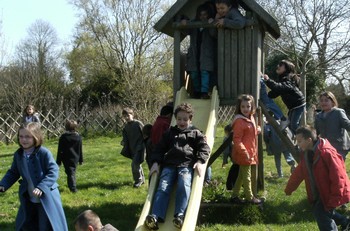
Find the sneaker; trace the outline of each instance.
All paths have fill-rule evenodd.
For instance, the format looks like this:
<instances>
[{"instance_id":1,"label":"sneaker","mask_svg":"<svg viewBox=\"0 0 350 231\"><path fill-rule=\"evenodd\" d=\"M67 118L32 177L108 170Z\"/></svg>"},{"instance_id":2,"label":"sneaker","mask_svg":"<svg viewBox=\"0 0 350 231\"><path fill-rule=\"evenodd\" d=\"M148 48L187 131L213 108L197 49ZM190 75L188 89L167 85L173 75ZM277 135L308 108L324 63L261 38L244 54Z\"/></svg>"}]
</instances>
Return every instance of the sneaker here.
<instances>
[{"instance_id":1,"label":"sneaker","mask_svg":"<svg viewBox=\"0 0 350 231\"><path fill-rule=\"evenodd\" d=\"M260 204L263 202L261 200L255 197L253 197L250 201L250 203L255 204Z\"/></svg>"},{"instance_id":2,"label":"sneaker","mask_svg":"<svg viewBox=\"0 0 350 231\"><path fill-rule=\"evenodd\" d=\"M280 123L280 130L282 130L282 131L286 129L287 128L289 124L289 120L288 119L286 120L281 120Z\"/></svg>"},{"instance_id":3,"label":"sneaker","mask_svg":"<svg viewBox=\"0 0 350 231\"><path fill-rule=\"evenodd\" d=\"M149 230L157 230L159 229L158 224L157 217L154 215L152 214L147 216L145 221L144 224Z\"/></svg>"},{"instance_id":4,"label":"sneaker","mask_svg":"<svg viewBox=\"0 0 350 231\"><path fill-rule=\"evenodd\" d=\"M174 219L173 218L173 223L176 228L181 229L183 225L184 217L184 215L176 215Z\"/></svg>"},{"instance_id":5,"label":"sneaker","mask_svg":"<svg viewBox=\"0 0 350 231\"><path fill-rule=\"evenodd\" d=\"M133 186L134 188L138 188L141 187L142 184L144 184L144 181L139 181L141 182L135 182Z\"/></svg>"}]
</instances>

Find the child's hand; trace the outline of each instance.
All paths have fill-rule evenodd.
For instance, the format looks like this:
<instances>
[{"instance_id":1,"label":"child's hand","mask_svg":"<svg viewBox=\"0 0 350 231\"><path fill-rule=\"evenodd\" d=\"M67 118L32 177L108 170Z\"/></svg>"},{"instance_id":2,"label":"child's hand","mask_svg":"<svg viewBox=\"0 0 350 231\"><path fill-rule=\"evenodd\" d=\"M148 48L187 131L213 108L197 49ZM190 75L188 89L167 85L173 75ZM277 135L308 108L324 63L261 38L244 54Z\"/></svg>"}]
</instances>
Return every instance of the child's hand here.
<instances>
[{"instance_id":1,"label":"child's hand","mask_svg":"<svg viewBox=\"0 0 350 231\"><path fill-rule=\"evenodd\" d=\"M257 126L257 134L260 134L261 132L261 127L259 126Z\"/></svg>"},{"instance_id":2,"label":"child's hand","mask_svg":"<svg viewBox=\"0 0 350 231\"><path fill-rule=\"evenodd\" d=\"M209 18L208 21L208 23L210 23L214 22L214 19L213 18Z\"/></svg>"},{"instance_id":3,"label":"child's hand","mask_svg":"<svg viewBox=\"0 0 350 231\"><path fill-rule=\"evenodd\" d=\"M224 26L224 19L217 19L216 24L215 22L215 26L217 26L219 28Z\"/></svg>"},{"instance_id":4,"label":"child's hand","mask_svg":"<svg viewBox=\"0 0 350 231\"><path fill-rule=\"evenodd\" d=\"M40 189L36 188L33 190L33 194L39 198L40 196L41 198L42 192Z\"/></svg>"},{"instance_id":5,"label":"child's hand","mask_svg":"<svg viewBox=\"0 0 350 231\"><path fill-rule=\"evenodd\" d=\"M5 190L4 186L0 186L0 192L5 192Z\"/></svg>"},{"instance_id":6,"label":"child's hand","mask_svg":"<svg viewBox=\"0 0 350 231\"><path fill-rule=\"evenodd\" d=\"M198 161L194 164L193 169L197 170L197 172L200 178L203 174L204 175L206 168L205 170L205 165L203 164L199 161Z\"/></svg>"},{"instance_id":7,"label":"child's hand","mask_svg":"<svg viewBox=\"0 0 350 231\"><path fill-rule=\"evenodd\" d=\"M150 170L149 175L151 176L154 172L159 173L159 167L158 163L155 162L155 164L154 162Z\"/></svg>"},{"instance_id":8,"label":"child's hand","mask_svg":"<svg viewBox=\"0 0 350 231\"><path fill-rule=\"evenodd\" d=\"M263 76L262 76L265 81L269 80L269 76L267 74L263 74Z\"/></svg>"}]
</instances>

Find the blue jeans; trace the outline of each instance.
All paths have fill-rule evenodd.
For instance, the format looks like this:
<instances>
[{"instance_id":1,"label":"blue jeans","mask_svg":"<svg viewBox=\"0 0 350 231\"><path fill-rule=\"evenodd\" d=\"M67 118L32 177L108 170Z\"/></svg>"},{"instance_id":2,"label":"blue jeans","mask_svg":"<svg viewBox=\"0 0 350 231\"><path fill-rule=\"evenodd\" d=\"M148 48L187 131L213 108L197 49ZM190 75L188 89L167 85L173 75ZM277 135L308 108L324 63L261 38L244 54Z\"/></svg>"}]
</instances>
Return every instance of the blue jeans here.
<instances>
[{"instance_id":1,"label":"blue jeans","mask_svg":"<svg viewBox=\"0 0 350 231\"><path fill-rule=\"evenodd\" d=\"M289 110L288 114L288 118L290 122L289 127L295 136L296 131L299 126L302 115L305 109L305 105L294 109Z\"/></svg>"},{"instance_id":2,"label":"blue jeans","mask_svg":"<svg viewBox=\"0 0 350 231\"><path fill-rule=\"evenodd\" d=\"M187 208L188 202L190 197L192 180L193 174L193 168L189 167L164 167L161 174L158 187L156 193L154 197L152 213L162 220L165 219L170 197L173 187L176 183L177 179L176 197L175 204L175 211L174 215L180 214L184 215Z\"/></svg>"},{"instance_id":3,"label":"blue jeans","mask_svg":"<svg viewBox=\"0 0 350 231\"><path fill-rule=\"evenodd\" d=\"M279 176L283 176L281 161L281 153L274 153L275 167L276 165L277 172ZM283 154L286 161L289 165L291 165L295 164L295 161L292 155L289 151L285 150L287 151L283 151Z\"/></svg>"},{"instance_id":4,"label":"blue jeans","mask_svg":"<svg viewBox=\"0 0 350 231\"><path fill-rule=\"evenodd\" d=\"M270 98L269 98L267 93L266 86L263 80L261 78L260 83L260 99L267 108L273 113L276 120L278 120L285 116L283 114L283 113L276 103Z\"/></svg>"},{"instance_id":5,"label":"blue jeans","mask_svg":"<svg viewBox=\"0 0 350 231\"><path fill-rule=\"evenodd\" d=\"M320 231L334 231L338 230L336 225L341 225L343 229L344 228L345 228L348 222L349 222L347 218L344 216L338 213L333 209L329 211L325 211L322 201L319 198L314 204L312 208L312 211L315 218Z\"/></svg>"},{"instance_id":6,"label":"blue jeans","mask_svg":"<svg viewBox=\"0 0 350 231\"><path fill-rule=\"evenodd\" d=\"M206 170L205 178L205 182L209 183L210 181L211 183L212 174L212 170L210 165Z\"/></svg>"},{"instance_id":7,"label":"blue jeans","mask_svg":"<svg viewBox=\"0 0 350 231\"><path fill-rule=\"evenodd\" d=\"M208 93L209 89L209 86L210 72L202 70L203 71L190 71L189 74L192 80L194 91L194 92L203 93Z\"/></svg>"}]
</instances>

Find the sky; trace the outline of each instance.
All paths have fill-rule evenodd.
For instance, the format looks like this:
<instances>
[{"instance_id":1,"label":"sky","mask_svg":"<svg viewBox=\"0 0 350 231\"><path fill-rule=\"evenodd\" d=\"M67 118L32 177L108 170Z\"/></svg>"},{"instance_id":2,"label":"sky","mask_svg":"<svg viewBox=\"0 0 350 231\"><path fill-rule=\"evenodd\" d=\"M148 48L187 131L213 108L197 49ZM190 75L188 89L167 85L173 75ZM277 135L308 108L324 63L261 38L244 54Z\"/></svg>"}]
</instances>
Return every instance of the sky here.
<instances>
[{"instance_id":1,"label":"sky","mask_svg":"<svg viewBox=\"0 0 350 231\"><path fill-rule=\"evenodd\" d=\"M50 23L52 27L56 30L59 39L63 42L68 42L73 34L73 29L78 19L75 17L76 11L74 11L73 6L68 3L68 0L0 0L0 19L2 23L0 30L4 37L7 49L8 52L12 53L14 48L22 39L26 38L28 28L38 19L40 19Z\"/></svg>"}]
</instances>

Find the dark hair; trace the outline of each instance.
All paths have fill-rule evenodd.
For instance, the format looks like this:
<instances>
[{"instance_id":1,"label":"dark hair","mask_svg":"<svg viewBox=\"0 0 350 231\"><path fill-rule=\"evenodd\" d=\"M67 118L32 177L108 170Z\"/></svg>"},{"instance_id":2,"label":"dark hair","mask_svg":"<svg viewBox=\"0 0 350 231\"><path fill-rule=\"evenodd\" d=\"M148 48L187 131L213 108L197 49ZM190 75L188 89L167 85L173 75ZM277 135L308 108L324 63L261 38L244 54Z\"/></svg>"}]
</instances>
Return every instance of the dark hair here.
<instances>
[{"instance_id":1,"label":"dark hair","mask_svg":"<svg viewBox=\"0 0 350 231\"><path fill-rule=\"evenodd\" d=\"M152 124L147 124L143 126L142 130L142 134L145 136L149 137L151 134L152 126L153 128Z\"/></svg>"},{"instance_id":2,"label":"dark hair","mask_svg":"<svg viewBox=\"0 0 350 231\"><path fill-rule=\"evenodd\" d=\"M236 116L238 114L242 114L240 107L242 102L245 101L251 102L251 108L252 106L251 113L252 114L254 114L256 110L256 108L255 101L253 96L248 94L243 94L238 97L236 105L235 112Z\"/></svg>"},{"instance_id":3,"label":"dark hair","mask_svg":"<svg viewBox=\"0 0 350 231\"><path fill-rule=\"evenodd\" d=\"M122 111L122 115L130 115L128 114L133 115L134 115L134 113L132 109L128 107L124 108Z\"/></svg>"},{"instance_id":4,"label":"dark hair","mask_svg":"<svg viewBox=\"0 0 350 231\"><path fill-rule=\"evenodd\" d=\"M281 77L287 76L299 89L300 83L300 77L297 73L296 75L296 70L295 66L291 61L287 60L281 60L278 65L281 66L283 65L285 68L285 72L281 74Z\"/></svg>"},{"instance_id":5,"label":"dark hair","mask_svg":"<svg viewBox=\"0 0 350 231\"><path fill-rule=\"evenodd\" d=\"M43 141L43 134L41 130L41 126L40 123L34 122L28 122L30 123L25 123L21 124L21 125L18 130L18 133L17 140L20 145L19 138L19 134L20 130L26 129L24 130L26 130L33 136L34 140L34 146L37 147L42 145Z\"/></svg>"},{"instance_id":6,"label":"dark hair","mask_svg":"<svg viewBox=\"0 0 350 231\"><path fill-rule=\"evenodd\" d=\"M229 7L238 8L239 4L238 6L238 1L236 0L215 0L215 4L225 4Z\"/></svg>"},{"instance_id":7,"label":"dark hair","mask_svg":"<svg viewBox=\"0 0 350 231\"><path fill-rule=\"evenodd\" d=\"M313 127L309 126L301 126L303 127L299 127L296 131L296 135L300 134L305 139L311 138L313 142L317 141L317 135L316 131Z\"/></svg>"},{"instance_id":8,"label":"dark hair","mask_svg":"<svg viewBox=\"0 0 350 231\"><path fill-rule=\"evenodd\" d=\"M232 126L233 125L229 124L224 127L224 131L230 133L232 130Z\"/></svg>"},{"instance_id":9,"label":"dark hair","mask_svg":"<svg viewBox=\"0 0 350 231\"><path fill-rule=\"evenodd\" d=\"M338 103L336 98L334 94L333 93L329 91L324 91L326 92L322 92L319 96L319 99L323 96L327 97L329 99L333 102L335 107L338 107Z\"/></svg>"},{"instance_id":10,"label":"dark hair","mask_svg":"<svg viewBox=\"0 0 350 231\"><path fill-rule=\"evenodd\" d=\"M34 113L35 113L36 109L35 109L34 105L30 104L28 104L23 111L23 115L27 116L28 115L27 112L28 108L32 108Z\"/></svg>"},{"instance_id":11,"label":"dark hair","mask_svg":"<svg viewBox=\"0 0 350 231\"><path fill-rule=\"evenodd\" d=\"M175 118L176 118L176 117L178 113L178 112L183 111L189 114L189 117L191 120L194 114L193 108L192 108L191 104L187 103L181 103L175 110L174 114Z\"/></svg>"},{"instance_id":12,"label":"dark hair","mask_svg":"<svg viewBox=\"0 0 350 231\"><path fill-rule=\"evenodd\" d=\"M66 120L65 129L68 131L76 131L76 130L78 126L78 125L77 121L68 119Z\"/></svg>"},{"instance_id":13,"label":"dark hair","mask_svg":"<svg viewBox=\"0 0 350 231\"><path fill-rule=\"evenodd\" d=\"M160 113L161 116L165 116L173 113L173 107L169 105L166 105L162 107Z\"/></svg>"}]
</instances>

